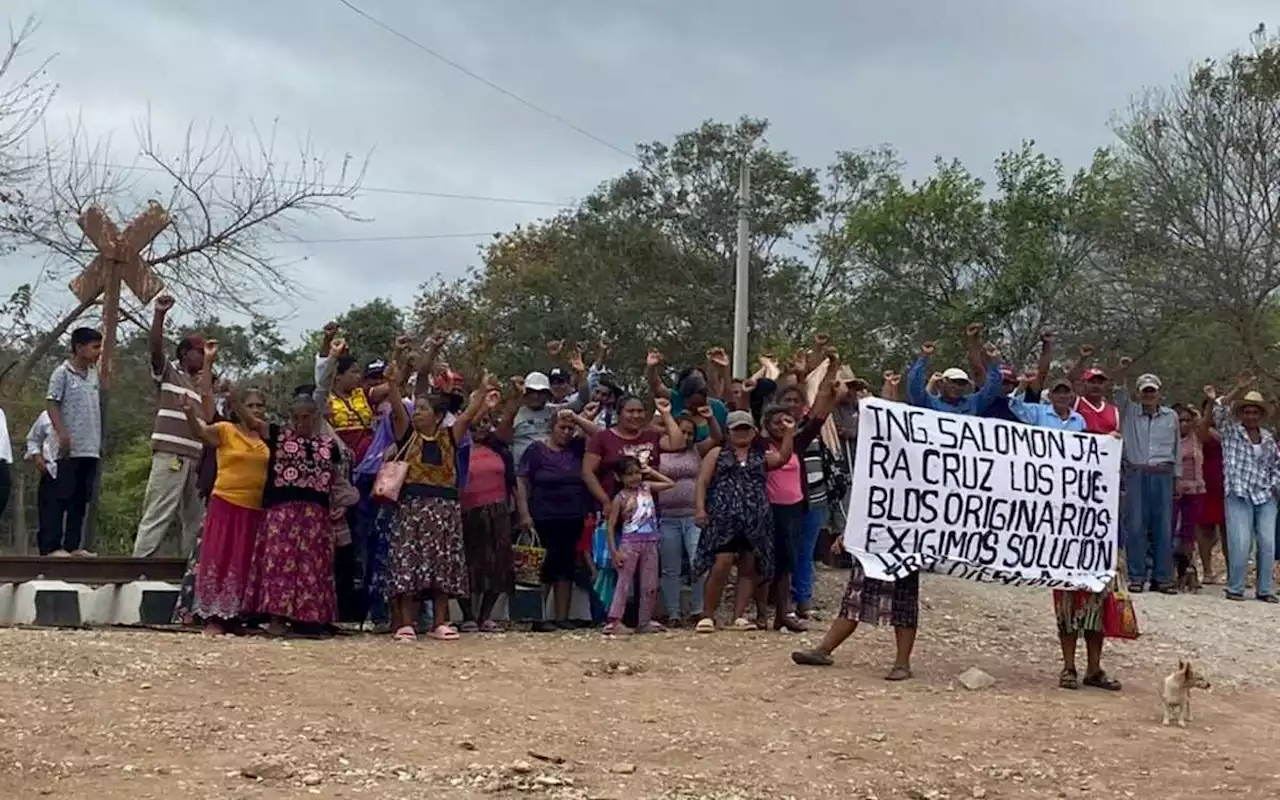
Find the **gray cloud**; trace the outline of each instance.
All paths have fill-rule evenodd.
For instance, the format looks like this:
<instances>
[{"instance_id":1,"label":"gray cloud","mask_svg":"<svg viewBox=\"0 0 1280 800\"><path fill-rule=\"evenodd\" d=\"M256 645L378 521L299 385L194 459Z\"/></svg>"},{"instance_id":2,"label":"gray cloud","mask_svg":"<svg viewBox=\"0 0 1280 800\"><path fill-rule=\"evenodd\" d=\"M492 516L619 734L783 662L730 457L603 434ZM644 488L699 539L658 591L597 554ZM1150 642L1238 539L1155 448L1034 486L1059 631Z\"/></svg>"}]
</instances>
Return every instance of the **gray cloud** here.
<instances>
[{"instance_id":1,"label":"gray cloud","mask_svg":"<svg viewBox=\"0 0 1280 800\"><path fill-rule=\"evenodd\" d=\"M1083 163L1095 147L1109 142L1108 118L1144 86L1165 85L1193 61L1241 46L1268 9L1262 0L1135 0L1127 3L1087 0L1066 5L980 0L883 4L812 0L802 3L655 0L632 4L567 0L533 3L510 0L470 3L355 0L369 13L489 79L628 151L636 141L667 139L709 117L768 116L774 123L772 141L810 164L824 164L835 150L889 143L898 148L914 173L927 171L934 156L958 157L983 172L998 153L1029 137L1071 164ZM578 198L634 162L484 86L351 13L334 0L167 2L156 0L17 0L13 19L35 12L44 21L32 54L58 53L50 71L61 87L50 125L81 114L90 134L113 137L117 162L133 157L132 125L149 111L159 140L176 150L188 124L214 121L240 131L277 125L282 155L306 138L332 162L373 150L367 186L560 201ZM351 303L382 294L407 305L417 285L437 275L454 276L477 262L474 238L281 245L281 257L305 258L296 269L309 288L288 324L292 330L316 326ZM437 199L369 191L353 207L371 223L303 224L302 238L342 238L499 231L555 210L551 207ZM8 290L33 274L27 262L11 258L0 273L0 290ZM43 301L61 302L55 287Z\"/></svg>"}]
</instances>

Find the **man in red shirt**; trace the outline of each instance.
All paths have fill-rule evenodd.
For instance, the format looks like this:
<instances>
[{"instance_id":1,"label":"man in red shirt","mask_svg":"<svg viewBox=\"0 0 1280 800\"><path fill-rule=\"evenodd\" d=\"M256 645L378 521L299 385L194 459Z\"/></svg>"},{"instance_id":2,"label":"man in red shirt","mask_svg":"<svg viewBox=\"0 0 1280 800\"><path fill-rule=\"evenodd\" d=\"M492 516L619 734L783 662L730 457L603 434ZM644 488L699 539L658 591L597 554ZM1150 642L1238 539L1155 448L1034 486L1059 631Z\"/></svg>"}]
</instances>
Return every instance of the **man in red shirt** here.
<instances>
[{"instance_id":1,"label":"man in red shirt","mask_svg":"<svg viewBox=\"0 0 1280 800\"><path fill-rule=\"evenodd\" d=\"M1097 434L1110 434L1119 430L1119 409L1111 402L1106 399L1105 391L1109 378L1101 368L1091 368L1085 370L1082 375L1083 391L1077 398L1074 408L1085 420L1086 431Z\"/></svg>"}]
</instances>

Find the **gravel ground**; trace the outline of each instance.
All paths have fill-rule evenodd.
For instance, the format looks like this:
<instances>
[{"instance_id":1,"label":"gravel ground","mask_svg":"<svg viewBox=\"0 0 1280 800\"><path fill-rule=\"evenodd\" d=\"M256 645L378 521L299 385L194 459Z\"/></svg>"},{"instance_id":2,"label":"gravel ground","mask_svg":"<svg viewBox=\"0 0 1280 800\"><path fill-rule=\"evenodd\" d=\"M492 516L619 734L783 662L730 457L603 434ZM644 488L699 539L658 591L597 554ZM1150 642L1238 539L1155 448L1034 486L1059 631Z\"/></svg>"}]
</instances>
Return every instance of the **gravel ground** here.
<instances>
[{"instance_id":1,"label":"gravel ground","mask_svg":"<svg viewBox=\"0 0 1280 800\"><path fill-rule=\"evenodd\" d=\"M595 633L474 635L454 644L394 645L384 638L352 637L326 642L274 642L253 638L210 640L190 634L125 631L0 631L0 796L146 800L150 798L367 798L383 800L539 797L562 800L706 800L804 798L951 800L957 798L1199 798L1280 796L1280 765L1275 756L1280 648L1276 608L1259 603L1230 603L1213 596L1140 596L1144 637L1108 646L1107 666L1127 684L1121 694L1056 689L1058 659L1049 594L928 577L913 681L892 685L880 679L893 656L889 631L861 630L838 652L835 668L796 668L787 654L822 635L676 633L605 641ZM1197 696L1196 719L1186 730L1160 727L1157 685L1183 655L1196 658L1215 688ZM975 665L996 678L994 687L973 693L958 686L955 676ZM832 609L846 576L820 573L821 600Z\"/></svg>"}]
</instances>

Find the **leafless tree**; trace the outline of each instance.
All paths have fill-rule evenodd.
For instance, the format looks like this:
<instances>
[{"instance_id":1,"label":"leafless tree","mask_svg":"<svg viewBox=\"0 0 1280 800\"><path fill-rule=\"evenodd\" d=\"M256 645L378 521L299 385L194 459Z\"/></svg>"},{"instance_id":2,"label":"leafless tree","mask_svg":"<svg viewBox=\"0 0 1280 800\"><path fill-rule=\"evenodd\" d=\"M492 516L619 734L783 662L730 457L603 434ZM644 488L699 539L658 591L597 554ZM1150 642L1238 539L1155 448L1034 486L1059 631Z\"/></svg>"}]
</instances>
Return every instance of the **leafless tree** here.
<instances>
[{"instance_id":1,"label":"leafless tree","mask_svg":"<svg viewBox=\"0 0 1280 800\"><path fill-rule=\"evenodd\" d=\"M38 126L56 91L56 86L49 81L46 73L47 59L26 72L20 69L19 60L39 26L34 18L28 18L19 30L9 26L7 46L0 57L0 207L6 215L19 212L23 184L37 171L38 163L23 156L24 145L31 131Z\"/></svg>"},{"instance_id":2,"label":"leafless tree","mask_svg":"<svg viewBox=\"0 0 1280 800\"><path fill-rule=\"evenodd\" d=\"M1228 326L1251 366L1277 376L1266 351L1271 341L1266 329L1280 281L1280 44L1255 30L1250 50L1196 65L1183 83L1166 90L1152 91L1137 99L1116 127L1122 155L1135 178L1135 196L1128 222L1133 236L1144 241L1147 252L1158 256L1159 267L1144 269L1133 290L1172 299L1185 308L1197 308Z\"/></svg>"},{"instance_id":3,"label":"leafless tree","mask_svg":"<svg viewBox=\"0 0 1280 800\"><path fill-rule=\"evenodd\" d=\"M8 387L22 384L31 369L74 322L93 311L94 301L50 313L43 305L41 287L56 285L60 289L90 262L97 252L76 223L81 213L96 204L123 227L153 198L166 207L172 222L143 255L178 300L205 312L216 310L256 313L304 294L304 288L272 245L291 240L304 217L357 219L349 207L363 180L367 159L355 160L349 154L331 168L306 140L291 154L282 153L275 124L265 133L256 129L244 136L213 124L188 127L185 138L170 150L159 141L148 118L135 125L136 149L131 157L119 158L111 140L90 137L78 120L69 124L65 135L54 135L40 122L49 96L30 90L0 95L19 109L7 115L0 108L0 144L36 150L22 161L26 183L19 211L0 216L0 236L41 263L38 276L10 301L22 311L21 341L0 341L22 351L20 362L10 367ZM13 51L35 31L32 23L13 38ZM7 130L16 131L12 142L4 137ZM42 309L46 318L30 322Z\"/></svg>"}]
</instances>

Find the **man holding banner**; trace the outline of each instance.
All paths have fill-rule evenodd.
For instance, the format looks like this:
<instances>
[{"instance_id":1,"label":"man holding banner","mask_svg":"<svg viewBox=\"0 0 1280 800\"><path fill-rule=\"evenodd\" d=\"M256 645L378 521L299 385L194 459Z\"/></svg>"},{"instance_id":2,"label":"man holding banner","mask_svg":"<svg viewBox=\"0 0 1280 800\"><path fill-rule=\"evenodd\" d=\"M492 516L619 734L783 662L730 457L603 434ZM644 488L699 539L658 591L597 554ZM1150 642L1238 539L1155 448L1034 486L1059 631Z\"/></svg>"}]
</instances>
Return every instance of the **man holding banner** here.
<instances>
[{"instance_id":1,"label":"man holding banner","mask_svg":"<svg viewBox=\"0 0 1280 800\"><path fill-rule=\"evenodd\" d=\"M1012 405L1033 426L906 406L869 397L861 403L853 497L843 544L856 558L840 615L817 650L793 653L798 664L831 664L831 654L863 621L873 624L886 618L895 628L898 653L889 680L910 678L909 661L918 620L919 570L980 581L1102 593L1116 571L1120 441L1083 433L1083 421L1070 407L1071 385L1061 380L1051 385L1049 408L1016 400ZM1090 646L1089 684L1118 688L1099 668ZM956 403L953 407L974 414L977 403Z\"/></svg>"}]
</instances>

